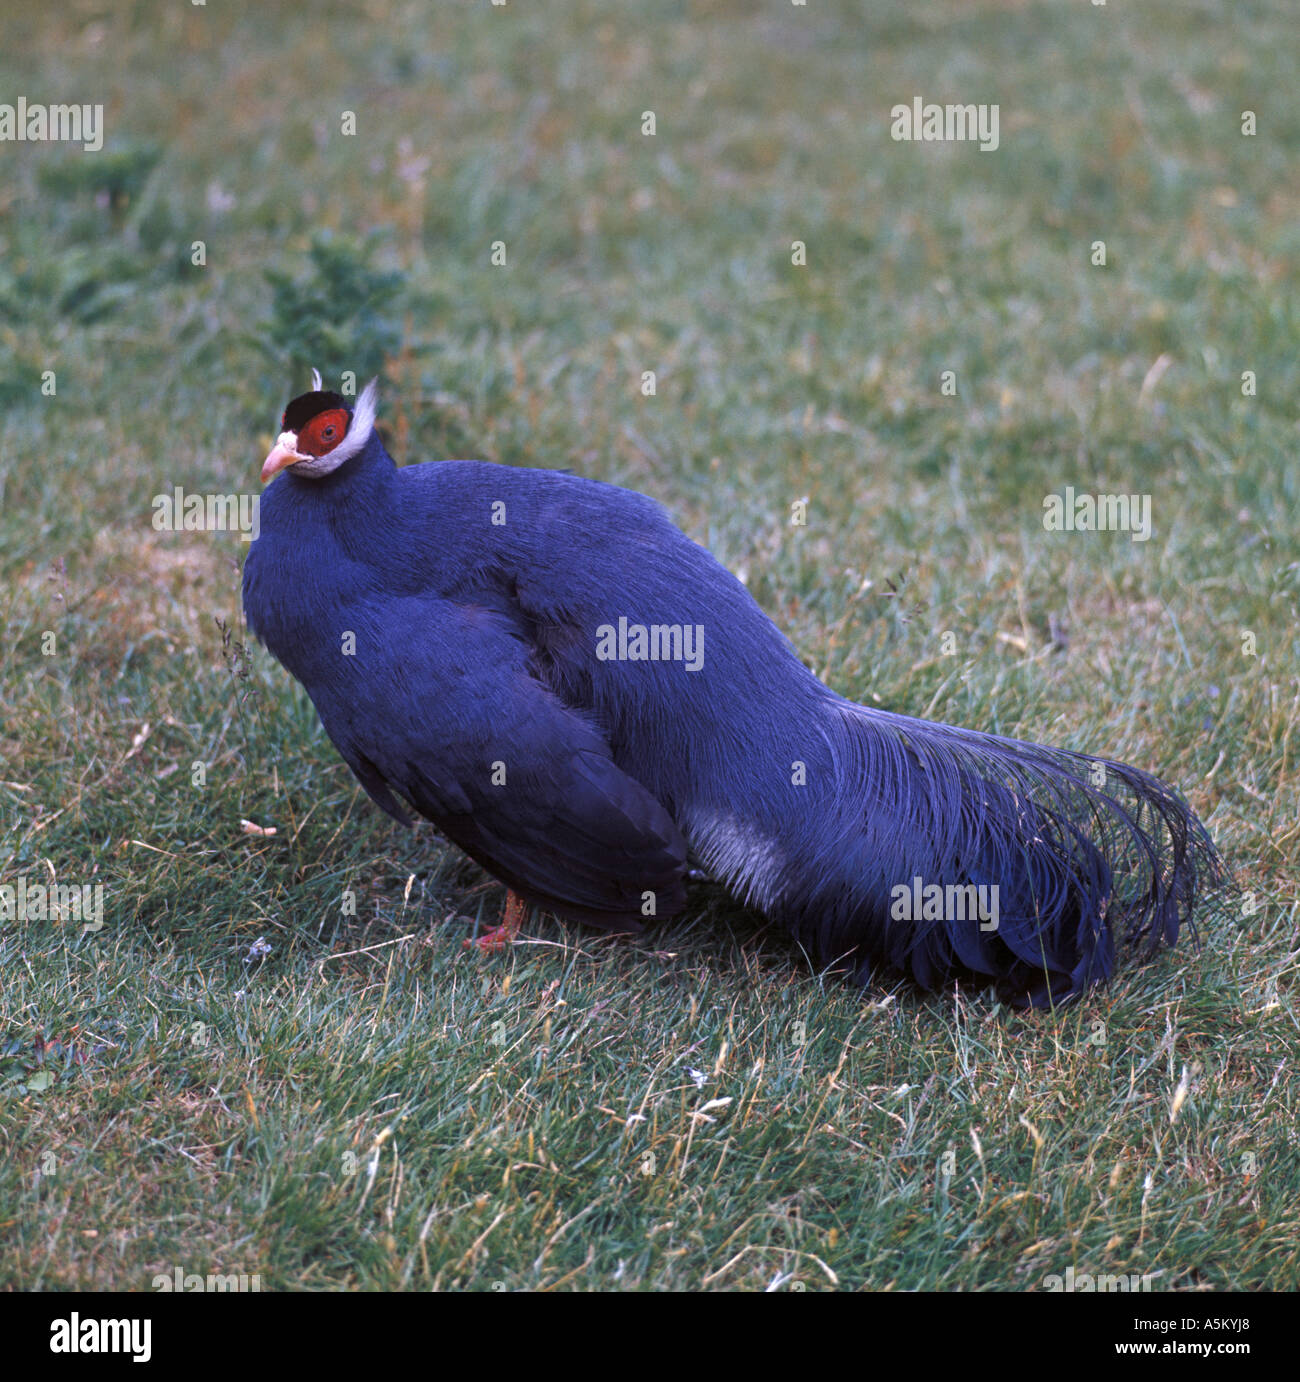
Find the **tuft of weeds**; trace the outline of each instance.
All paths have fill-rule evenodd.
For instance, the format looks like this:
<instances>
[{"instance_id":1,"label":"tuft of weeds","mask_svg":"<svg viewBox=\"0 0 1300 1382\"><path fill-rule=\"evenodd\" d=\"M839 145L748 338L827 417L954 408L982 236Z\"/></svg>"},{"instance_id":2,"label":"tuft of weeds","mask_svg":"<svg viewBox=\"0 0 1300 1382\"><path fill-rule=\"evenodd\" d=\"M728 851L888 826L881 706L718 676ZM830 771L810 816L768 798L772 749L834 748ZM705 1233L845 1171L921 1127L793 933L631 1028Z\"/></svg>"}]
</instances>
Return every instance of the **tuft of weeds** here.
<instances>
[{"instance_id":1,"label":"tuft of weeds","mask_svg":"<svg viewBox=\"0 0 1300 1382\"><path fill-rule=\"evenodd\" d=\"M381 372L387 358L396 353L402 338L402 328L395 314L406 283L402 272L376 269L370 262L373 246L320 236L310 246L307 271L297 276L277 269L266 269L265 277L272 290L270 315L262 338L269 356L281 361L287 351L291 365L290 382L297 387L313 367L332 380L345 370L351 371L358 386Z\"/></svg>"}]
</instances>

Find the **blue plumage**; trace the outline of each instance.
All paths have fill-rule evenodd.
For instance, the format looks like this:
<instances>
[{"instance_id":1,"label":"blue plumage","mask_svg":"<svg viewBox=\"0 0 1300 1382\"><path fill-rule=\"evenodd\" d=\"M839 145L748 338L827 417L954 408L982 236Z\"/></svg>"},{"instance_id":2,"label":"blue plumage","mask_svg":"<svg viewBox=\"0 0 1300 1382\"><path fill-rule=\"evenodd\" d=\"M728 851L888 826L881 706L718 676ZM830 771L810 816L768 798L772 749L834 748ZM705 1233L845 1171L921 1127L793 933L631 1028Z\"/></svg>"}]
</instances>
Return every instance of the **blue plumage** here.
<instances>
[{"instance_id":1,"label":"blue plumage","mask_svg":"<svg viewBox=\"0 0 1300 1382\"><path fill-rule=\"evenodd\" d=\"M962 977L993 980L1009 1000L1040 1005L1072 998L1111 975L1120 946L1148 955L1175 940L1200 892L1225 876L1209 836L1179 796L1151 776L1124 765L849 703L819 683L738 580L642 495L568 474L454 460L397 469L372 428L373 398L358 405L342 462L295 452L297 432L282 434L284 475L266 491L243 579L248 624L309 693L332 741L377 804L408 823L404 800L519 894L563 916L622 930L681 910L689 856L740 898L789 929L819 965L841 964L864 984L877 963L904 971L925 989Z\"/></svg>"}]
</instances>

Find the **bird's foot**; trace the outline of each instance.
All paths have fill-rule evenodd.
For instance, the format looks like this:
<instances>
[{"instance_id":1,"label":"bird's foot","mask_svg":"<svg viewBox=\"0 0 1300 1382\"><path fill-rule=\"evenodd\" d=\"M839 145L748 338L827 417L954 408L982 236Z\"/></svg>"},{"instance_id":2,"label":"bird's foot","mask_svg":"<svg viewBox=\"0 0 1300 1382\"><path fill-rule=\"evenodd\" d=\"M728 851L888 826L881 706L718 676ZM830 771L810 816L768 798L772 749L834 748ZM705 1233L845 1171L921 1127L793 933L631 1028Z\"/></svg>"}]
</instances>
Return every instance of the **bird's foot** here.
<instances>
[{"instance_id":1,"label":"bird's foot","mask_svg":"<svg viewBox=\"0 0 1300 1382\"><path fill-rule=\"evenodd\" d=\"M463 941L464 948L475 948L483 955L496 953L507 948L515 942L528 909L527 904L514 893L508 891L501 923L483 932L479 937Z\"/></svg>"}]
</instances>

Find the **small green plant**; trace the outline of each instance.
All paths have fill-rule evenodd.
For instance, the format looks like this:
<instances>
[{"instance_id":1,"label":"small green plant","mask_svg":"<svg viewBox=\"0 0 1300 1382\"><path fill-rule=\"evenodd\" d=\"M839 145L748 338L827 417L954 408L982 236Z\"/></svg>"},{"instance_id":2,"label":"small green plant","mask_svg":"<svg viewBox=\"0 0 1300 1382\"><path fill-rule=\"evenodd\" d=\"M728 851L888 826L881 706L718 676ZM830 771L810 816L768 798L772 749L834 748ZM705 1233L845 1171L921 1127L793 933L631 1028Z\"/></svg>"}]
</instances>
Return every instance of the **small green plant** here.
<instances>
[{"instance_id":1,"label":"small green plant","mask_svg":"<svg viewBox=\"0 0 1300 1382\"><path fill-rule=\"evenodd\" d=\"M406 285L403 273L376 269L369 263L372 246L328 237L316 237L309 252L310 270L300 278L271 269L265 272L273 293L269 328L263 338L277 355L288 346L291 384L299 386L305 373L316 367L330 380L346 369L354 371L359 381L381 372L386 358L394 354L401 340L401 330L391 311Z\"/></svg>"},{"instance_id":2,"label":"small green plant","mask_svg":"<svg viewBox=\"0 0 1300 1382\"><path fill-rule=\"evenodd\" d=\"M92 158L73 153L40 169L38 179L42 193L71 200L90 195L117 213L123 213L142 192L162 154L161 148L152 142L103 152Z\"/></svg>"}]
</instances>

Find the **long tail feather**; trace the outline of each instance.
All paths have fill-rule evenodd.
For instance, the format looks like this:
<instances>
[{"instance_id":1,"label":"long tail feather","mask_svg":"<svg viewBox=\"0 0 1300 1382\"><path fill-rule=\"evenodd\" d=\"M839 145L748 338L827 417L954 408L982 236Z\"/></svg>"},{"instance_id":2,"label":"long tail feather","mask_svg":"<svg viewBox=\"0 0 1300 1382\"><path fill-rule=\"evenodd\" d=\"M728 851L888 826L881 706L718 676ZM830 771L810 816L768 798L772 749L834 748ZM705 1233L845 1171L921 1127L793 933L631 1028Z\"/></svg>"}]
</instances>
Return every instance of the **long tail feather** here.
<instances>
[{"instance_id":1,"label":"long tail feather","mask_svg":"<svg viewBox=\"0 0 1300 1382\"><path fill-rule=\"evenodd\" d=\"M775 908L824 964L847 957L864 982L873 963L885 961L929 989L960 975L989 976L1009 1001L1037 1007L1069 1000L1111 976L1119 949L1147 958L1176 940L1184 925L1195 936L1191 910L1204 891L1225 881L1227 873L1205 828L1178 794L1150 775L1128 765L842 702L836 706L840 732L831 734L837 788L836 828L816 841L810 876L822 880L796 897L786 893Z\"/></svg>"}]
</instances>

